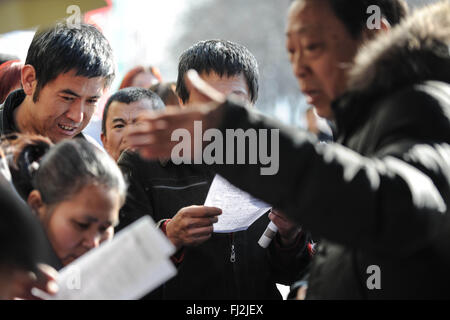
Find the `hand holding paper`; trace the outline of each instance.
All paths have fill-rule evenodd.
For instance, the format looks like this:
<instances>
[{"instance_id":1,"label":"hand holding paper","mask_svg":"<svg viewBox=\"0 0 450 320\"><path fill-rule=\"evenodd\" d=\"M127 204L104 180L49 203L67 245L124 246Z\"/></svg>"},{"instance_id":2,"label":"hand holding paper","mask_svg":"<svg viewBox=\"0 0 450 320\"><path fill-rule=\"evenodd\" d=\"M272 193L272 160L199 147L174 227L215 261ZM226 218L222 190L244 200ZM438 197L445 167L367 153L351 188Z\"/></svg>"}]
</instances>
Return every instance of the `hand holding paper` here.
<instances>
[{"instance_id":1,"label":"hand holding paper","mask_svg":"<svg viewBox=\"0 0 450 320\"><path fill-rule=\"evenodd\" d=\"M166 281L176 274L176 270L170 260L170 255L174 254L174 248L161 231L157 229L150 217L146 216L137 221L117 234L112 241L103 244L99 247L88 252L61 270L58 280L59 291L54 297L43 296L48 299L65 300L81 299L85 300L134 299L140 298Z\"/></svg>"},{"instance_id":2,"label":"hand holding paper","mask_svg":"<svg viewBox=\"0 0 450 320\"><path fill-rule=\"evenodd\" d=\"M218 222L213 225L214 229L214 232L223 233L233 232L245 230L263 214L270 210L271 206L253 197L247 193L235 187L225 179L218 175L216 175L212 183L207 197L205 202L205 206L212 206L222 209L222 214L218 217Z\"/></svg>"}]
</instances>

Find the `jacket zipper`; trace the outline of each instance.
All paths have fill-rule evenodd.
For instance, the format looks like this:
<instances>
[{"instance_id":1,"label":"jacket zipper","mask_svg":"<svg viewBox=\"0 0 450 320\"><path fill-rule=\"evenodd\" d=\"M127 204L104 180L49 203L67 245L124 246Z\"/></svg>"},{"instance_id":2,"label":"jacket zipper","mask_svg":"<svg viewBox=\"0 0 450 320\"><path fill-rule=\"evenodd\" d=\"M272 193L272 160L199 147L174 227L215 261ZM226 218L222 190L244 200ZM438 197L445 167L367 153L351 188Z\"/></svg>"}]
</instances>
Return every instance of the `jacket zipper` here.
<instances>
[{"instance_id":1,"label":"jacket zipper","mask_svg":"<svg viewBox=\"0 0 450 320\"><path fill-rule=\"evenodd\" d=\"M234 235L235 234L231 233L231 247L230 262L233 263L236 261L235 249L234 242Z\"/></svg>"}]
</instances>

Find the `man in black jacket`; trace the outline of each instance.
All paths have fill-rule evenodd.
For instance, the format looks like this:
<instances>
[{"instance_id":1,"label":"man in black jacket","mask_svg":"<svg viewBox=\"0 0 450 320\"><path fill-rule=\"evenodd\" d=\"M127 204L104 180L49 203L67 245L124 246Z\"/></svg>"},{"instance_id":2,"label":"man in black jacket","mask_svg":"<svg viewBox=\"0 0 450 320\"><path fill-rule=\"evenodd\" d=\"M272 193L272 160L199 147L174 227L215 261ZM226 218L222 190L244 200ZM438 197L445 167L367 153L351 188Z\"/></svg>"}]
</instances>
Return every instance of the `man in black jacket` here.
<instances>
[{"instance_id":1,"label":"man in black jacket","mask_svg":"<svg viewBox=\"0 0 450 320\"><path fill-rule=\"evenodd\" d=\"M115 73L111 47L105 37L92 25L83 24L70 26L62 21L49 28L43 28L37 31L30 45L21 76L22 88L11 93L0 107L0 135L17 132L37 134L48 137L55 143L61 140L78 136L83 137L82 131L88 124L94 112L100 98L113 81Z\"/></svg>"},{"instance_id":2,"label":"man in black jacket","mask_svg":"<svg viewBox=\"0 0 450 320\"><path fill-rule=\"evenodd\" d=\"M328 88L327 93L334 101L332 106L337 128L337 144L316 144L316 140L305 132L281 128L279 144L280 150L280 171L274 176L260 176L259 168L252 166L233 166L215 165L214 169L234 184L283 210L289 216L313 232L328 240L321 243L311 269L307 299L366 299L449 298L450 266L449 244L450 226L450 50L450 4L441 3L417 12L388 34L377 39L359 54L350 75L346 94ZM203 128L217 127L222 131L229 128L280 128L279 124L221 97L213 104L149 119L150 123L164 121L167 131L141 130L130 131L129 140L131 146L141 149L141 156L152 157L170 154L173 143L168 143L171 131L179 126L190 128L194 120L203 120ZM205 89L202 94L212 97Z\"/></svg>"},{"instance_id":3,"label":"man in black jacket","mask_svg":"<svg viewBox=\"0 0 450 320\"><path fill-rule=\"evenodd\" d=\"M119 229L147 213L157 222L179 252L173 257L178 267L178 274L148 298L179 299L280 299L281 296L276 287L276 282L288 285L294 281L298 275L310 261L309 236L306 232L301 232L298 226L279 213L262 216L245 231L224 234L214 233L212 225L217 221L221 209L203 206L214 174L205 165L191 164L176 165L173 161L164 159L148 162L140 159L138 154L126 150L119 159L118 164L128 178L130 185L126 202L121 212ZM228 41L211 40L199 42L185 51L180 58L177 91L183 104L203 102L202 98L185 87L183 80L185 73L192 68L198 70L204 80L223 94L233 93L248 102L255 102L258 94L258 73L256 60L245 47ZM269 223L271 218L279 228L278 235L267 250L258 246L258 240Z\"/></svg>"}]
</instances>

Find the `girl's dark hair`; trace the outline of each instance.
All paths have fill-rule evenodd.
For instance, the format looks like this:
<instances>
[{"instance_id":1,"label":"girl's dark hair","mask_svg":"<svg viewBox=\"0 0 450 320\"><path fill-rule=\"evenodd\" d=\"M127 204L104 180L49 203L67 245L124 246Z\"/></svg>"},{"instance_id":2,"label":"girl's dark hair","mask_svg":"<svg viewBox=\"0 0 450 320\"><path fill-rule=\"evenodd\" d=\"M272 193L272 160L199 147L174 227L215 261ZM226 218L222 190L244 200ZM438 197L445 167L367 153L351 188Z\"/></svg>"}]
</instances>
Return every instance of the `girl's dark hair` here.
<instances>
[{"instance_id":1,"label":"girl's dark hair","mask_svg":"<svg viewBox=\"0 0 450 320\"><path fill-rule=\"evenodd\" d=\"M43 202L50 205L69 199L84 187L91 184L104 186L109 189L114 189L118 191L122 205L125 200L127 187L122 173L117 165L109 155L92 144L82 139L71 139L58 143L48 151L42 159L40 165L33 178L33 185L41 194Z\"/></svg>"},{"instance_id":2,"label":"girl's dark hair","mask_svg":"<svg viewBox=\"0 0 450 320\"><path fill-rule=\"evenodd\" d=\"M34 189L32 182L34 174L39 167L39 163L41 159L53 144L50 139L39 135L19 134L12 134L1 138L1 146L6 155L14 186L21 197L26 201L30 192Z\"/></svg>"},{"instance_id":3,"label":"girl's dark hair","mask_svg":"<svg viewBox=\"0 0 450 320\"><path fill-rule=\"evenodd\" d=\"M125 201L126 191L126 185L123 175L114 160L106 153L90 143L82 139L65 140L55 145L47 138L33 135L17 134L3 138L1 145L7 156L14 186L25 201L33 189L40 191L43 202L47 204L55 204L70 198L84 187L91 184L103 185L109 189L117 189L121 198L121 203Z\"/></svg>"}]
</instances>

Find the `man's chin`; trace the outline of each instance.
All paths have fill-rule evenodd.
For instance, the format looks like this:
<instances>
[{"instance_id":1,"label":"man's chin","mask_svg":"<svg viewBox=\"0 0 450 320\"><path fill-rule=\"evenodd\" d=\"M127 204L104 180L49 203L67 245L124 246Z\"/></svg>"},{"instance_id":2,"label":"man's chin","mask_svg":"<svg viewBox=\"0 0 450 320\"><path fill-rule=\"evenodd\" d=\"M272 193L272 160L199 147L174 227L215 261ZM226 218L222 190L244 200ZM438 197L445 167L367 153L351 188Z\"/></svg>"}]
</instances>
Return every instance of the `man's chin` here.
<instances>
[{"instance_id":1,"label":"man's chin","mask_svg":"<svg viewBox=\"0 0 450 320\"><path fill-rule=\"evenodd\" d=\"M67 134L63 134L59 133L46 136L55 144L64 140L71 139L77 136L81 131L77 131L69 135Z\"/></svg>"},{"instance_id":2,"label":"man's chin","mask_svg":"<svg viewBox=\"0 0 450 320\"><path fill-rule=\"evenodd\" d=\"M318 104L314 106L316 113L319 117L324 118L330 120L333 118L333 113L329 104Z\"/></svg>"}]
</instances>

